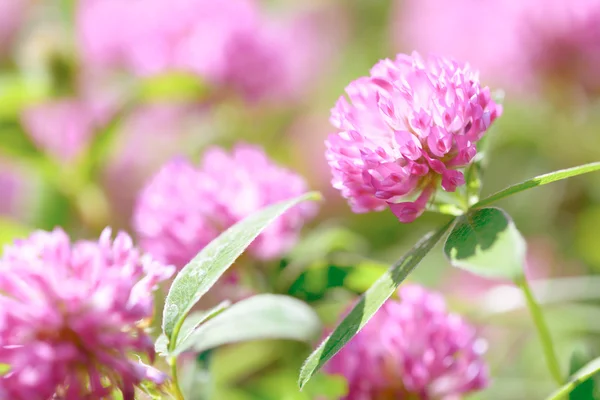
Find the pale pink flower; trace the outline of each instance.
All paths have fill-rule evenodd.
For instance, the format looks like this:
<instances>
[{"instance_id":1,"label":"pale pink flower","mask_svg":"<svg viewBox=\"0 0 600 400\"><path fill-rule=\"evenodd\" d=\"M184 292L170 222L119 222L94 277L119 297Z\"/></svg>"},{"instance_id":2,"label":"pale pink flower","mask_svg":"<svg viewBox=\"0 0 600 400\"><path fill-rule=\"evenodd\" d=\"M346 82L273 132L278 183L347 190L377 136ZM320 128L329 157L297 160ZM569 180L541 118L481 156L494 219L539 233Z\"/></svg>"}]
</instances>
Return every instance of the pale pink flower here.
<instances>
[{"instance_id":1,"label":"pale pink flower","mask_svg":"<svg viewBox=\"0 0 600 400\"><path fill-rule=\"evenodd\" d=\"M216 2L205 0L178 0L167 2L160 0L133 0L125 3L118 0L83 0L78 7L78 28L81 50L86 61L93 65L108 66L121 65L143 75L159 73L169 69L186 69L210 75L214 71L218 71L224 61L224 48L232 36L252 25L258 16L255 3L250 0L232 0Z\"/></svg>"},{"instance_id":2,"label":"pale pink flower","mask_svg":"<svg viewBox=\"0 0 600 400\"><path fill-rule=\"evenodd\" d=\"M330 60L339 39L334 33L322 28L319 13L313 12L286 18L268 19L260 23L250 31L237 33L226 47L226 60L219 74L215 75L215 81L229 86L249 100L269 99L273 101L282 100L293 100L306 93L307 89L315 79L319 70L323 68L326 60Z\"/></svg>"},{"instance_id":3,"label":"pale pink flower","mask_svg":"<svg viewBox=\"0 0 600 400\"><path fill-rule=\"evenodd\" d=\"M18 160L0 157L0 216L7 216L19 224L26 224L32 221L34 212L32 212L38 205L40 201L38 191L41 183L38 171L25 164L17 162Z\"/></svg>"},{"instance_id":4,"label":"pale pink flower","mask_svg":"<svg viewBox=\"0 0 600 400\"><path fill-rule=\"evenodd\" d=\"M0 0L0 55L2 55L9 49L16 34L26 15L26 11L28 6L28 0Z\"/></svg>"},{"instance_id":5,"label":"pale pink flower","mask_svg":"<svg viewBox=\"0 0 600 400\"><path fill-rule=\"evenodd\" d=\"M333 173L332 183L350 203L354 212L380 211L389 206L401 222L410 223L423 212L440 184L445 191L452 192L465 183L463 172L458 169L467 166L476 154L476 144L503 110L491 98L489 87L480 87L478 74L466 65L433 56L425 60L414 52L411 57L400 53L394 61L387 59L379 62L371 71L371 75L354 80L346 89L348 99L342 95L331 113L331 123L339 130L326 141L327 149L326 156Z\"/></svg>"},{"instance_id":6,"label":"pale pink flower","mask_svg":"<svg viewBox=\"0 0 600 400\"><path fill-rule=\"evenodd\" d=\"M75 158L87 149L102 122L102 117L90 103L78 99L68 98L40 104L27 108L22 115L22 119L26 132L40 149L59 160L67 162Z\"/></svg>"},{"instance_id":7,"label":"pale pink flower","mask_svg":"<svg viewBox=\"0 0 600 400\"><path fill-rule=\"evenodd\" d=\"M150 75L172 71L182 71L196 74L214 85L235 90L247 99L253 100L265 98L286 98L297 95L311 82L322 61L333 49L323 33L309 14L287 19L267 17L262 13L257 3L251 0L230 0L222 1L200 0L176 0L168 2L161 0L85 0L80 3L77 16L80 47L85 63L93 67L122 67L140 75Z\"/></svg>"},{"instance_id":8,"label":"pale pink flower","mask_svg":"<svg viewBox=\"0 0 600 400\"><path fill-rule=\"evenodd\" d=\"M216 236L235 223L266 206L301 195L308 189L303 179L294 173L273 163L260 148L240 143L230 154L219 148L211 148L205 152L202 163L199 168L182 158L176 159L165 165L150 181L139 196L134 215L134 225L142 247L160 260L182 267ZM259 259L271 259L283 255L296 241L302 224L316 213L315 204L305 203L291 209L269 226L251 245L250 252Z\"/></svg>"},{"instance_id":9,"label":"pale pink flower","mask_svg":"<svg viewBox=\"0 0 600 400\"><path fill-rule=\"evenodd\" d=\"M558 0L509 0L505 1L455 0L444 1L430 0L408 0L396 2L397 8L393 21L394 36L398 47L415 49L424 53L442 53L468 62L482 71L486 78L509 89L525 94L547 83L563 83L581 88L588 92L600 92L600 78L597 72L600 67L600 0L576 0L572 1Z\"/></svg>"},{"instance_id":10,"label":"pale pink flower","mask_svg":"<svg viewBox=\"0 0 600 400\"><path fill-rule=\"evenodd\" d=\"M107 397L115 390L121 390L125 399L134 399L134 387L144 380L162 383L166 378L163 374L142 362L142 357L152 363L154 356L153 341L144 328L153 315L153 291L158 283L170 277L174 269L136 251L128 234L120 233L112 241L110 229L105 229L98 242L84 241L72 242L60 228L50 232L39 231L6 247L0 262L0 364L10 365L9 371L0 376L0 393L3 398L18 400L47 400L55 397L69 399L98 399Z\"/></svg>"},{"instance_id":11,"label":"pale pink flower","mask_svg":"<svg viewBox=\"0 0 600 400\"><path fill-rule=\"evenodd\" d=\"M422 399L456 399L465 394L485 388L488 383L488 369L483 356L487 344L477 336L476 330L459 316L448 312L443 297L416 285L403 285L399 291L400 301L389 299L376 313L361 331L329 361L325 368L328 373L344 375L348 382L349 392L345 400Z\"/></svg>"},{"instance_id":12,"label":"pale pink flower","mask_svg":"<svg viewBox=\"0 0 600 400\"><path fill-rule=\"evenodd\" d=\"M145 184L160 168L166 162L181 153L195 154L219 133L212 121L209 107L171 103L155 103L138 107L123 119L117 128L115 146L102 178L105 191L111 202L113 213L113 225L129 227L136 197Z\"/></svg>"},{"instance_id":13,"label":"pale pink flower","mask_svg":"<svg viewBox=\"0 0 600 400\"><path fill-rule=\"evenodd\" d=\"M0 169L0 215L9 215L13 213L18 206L19 198L19 189L21 184L19 175L13 171L11 171L9 166L1 165L0 166L5 168Z\"/></svg>"}]
</instances>

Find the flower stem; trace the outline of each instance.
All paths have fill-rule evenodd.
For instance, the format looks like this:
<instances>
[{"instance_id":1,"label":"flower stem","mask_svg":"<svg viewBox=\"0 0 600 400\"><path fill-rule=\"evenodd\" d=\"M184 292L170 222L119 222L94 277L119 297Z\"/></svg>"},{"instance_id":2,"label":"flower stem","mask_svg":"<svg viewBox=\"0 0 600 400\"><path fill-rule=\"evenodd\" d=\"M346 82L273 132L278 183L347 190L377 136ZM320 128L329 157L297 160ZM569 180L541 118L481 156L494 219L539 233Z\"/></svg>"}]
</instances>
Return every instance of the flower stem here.
<instances>
[{"instance_id":1,"label":"flower stem","mask_svg":"<svg viewBox=\"0 0 600 400\"><path fill-rule=\"evenodd\" d=\"M173 357L169 358L169 363L171 367L172 383L173 388L175 397L176 400L185 400L181 390L179 386L177 371L177 368L176 357Z\"/></svg>"},{"instance_id":2,"label":"flower stem","mask_svg":"<svg viewBox=\"0 0 600 400\"><path fill-rule=\"evenodd\" d=\"M531 314L539 336L543 350L547 365L551 375L558 385L562 385L564 382L560 370L560 368L554 347L550 333L541 309L534 297L530 287L526 279L523 278L517 281L518 286L521 288L525 296L526 302Z\"/></svg>"}]
</instances>

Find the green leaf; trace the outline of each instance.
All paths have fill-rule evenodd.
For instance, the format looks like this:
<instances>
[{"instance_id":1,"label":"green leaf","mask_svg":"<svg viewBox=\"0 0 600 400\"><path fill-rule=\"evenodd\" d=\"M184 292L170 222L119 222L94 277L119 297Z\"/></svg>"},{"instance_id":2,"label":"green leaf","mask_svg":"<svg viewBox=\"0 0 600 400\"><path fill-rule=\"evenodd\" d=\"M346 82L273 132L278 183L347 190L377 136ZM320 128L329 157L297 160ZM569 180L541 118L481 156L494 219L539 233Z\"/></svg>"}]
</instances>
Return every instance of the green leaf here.
<instances>
[{"instance_id":1,"label":"green leaf","mask_svg":"<svg viewBox=\"0 0 600 400\"><path fill-rule=\"evenodd\" d=\"M226 309L231 305L231 301L224 301L219 304L213 308L207 311L203 311L190 314L185 320L182 326L177 339L177 346L184 342L196 329L199 325L213 318L222 312Z\"/></svg>"},{"instance_id":2,"label":"green leaf","mask_svg":"<svg viewBox=\"0 0 600 400\"><path fill-rule=\"evenodd\" d=\"M397 288L443 236L454 221L454 219L436 232L428 234L395 264L391 267L360 297L358 302L349 313L334 330L307 359L301 369L298 384L302 389L313 375L364 327L369 320L391 295L395 292Z\"/></svg>"},{"instance_id":3,"label":"green leaf","mask_svg":"<svg viewBox=\"0 0 600 400\"><path fill-rule=\"evenodd\" d=\"M175 349L184 341L185 341L198 326L209 319L217 315L232 304L228 301L224 301L213 308L206 311L200 311L189 314L182 325L175 345ZM155 344L155 351L162 356L168 356L169 354L168 347L169 341L166 335L164 333L160 335Z\"/></svg>"},{"instance_id":4,"label":"green leaf","mask_svg":"<svg viewBox=\"0 0 600 400\"><path fill-rule=\"evenodd\" d=\"M269 371L261 371L260 378L255 380L249 384L248 390L255 395L254 399L267 400L338 400L343 398L347 395L348 391L346 379L342 376L338 375L319 374L312 379L302 392L298 392L296 379L297 377L297 366L282 367L273 368Z\"/></svg>"},{"instance_id":5,"label":"green leaf","mask_svg":"<svg viewBox=\"0 0 600 400\"><path fill-rule=\"evenodd\" d=\"M478 275L491 278L507 278L513 280L523 277L523 265L526 249L526 243L510 218L505 212L497 208L484 208L471 211L457 219L457 222L447 239L444 248L444 252L452 264L457 267L462 268Z\"/></svg>"},{"instance_id":6,"label":"green leaf","mask_svg":"<svg viewBox=\"0 0 600 400\"><path fill-rule=\"evenodd\" d=\"M163 332L156 340L155 343L155 351L159 356L166 357L169 355L168 344L169 346L169 341L167 337Z\"/></svg>"},{"instance_id":7,"label":"green leaf","mask_svg":"<svg viewBox=\"0 0 600 400\"><path fill-rule=\"evenodd\" d=\"M199 252L178 274L174 280L166 299L163 314L163 331L170 339L170 346L174 347L177 336L187 314L197 302L216 282L219 278L265 228L287 210L303 201L320 199L320 194L316 192L311 192L290 200L284 201L264 208L240 221L228 229Z\"/></svg>"},{"instance_id":8,"label":"green leaf","mask_svg":"<svg viewBox=\"0 0 600 400\"><path fill-rule=\"evenodd\" d=\"M276 286L279 292L287 291L304 271L316 262L323 261L327 259L329 255L337 251L348 251L359 252L367 247L365 239L350 230L336 226L325 226L314 230L305 236L294 248L288 255L287 259L288 263L278 276Z\"/></svg>"},{"instance_id":9,"label":"green leaf","mask_svg":"<svg viewBox=\"0 0 600 400\"><path fill-rule=\"evenodd\" d=\"M210 94L210 87L200 80L194 75L186 73L169 73L158 75L142 80L139 88L140 98L144 101L190 101L199 100Z\"/></svg>"},{"instance_id":10,"label":"green leaf","mask_svg":"<svg viewBox=\"0 0 600 400\"><path fill-rule=\"evenodd\" d=\"M238 302L220 314L201 325L182 342L172 353L176 355L190 348L197 352L200 352L226 344L263 339L287 339L301 341L308 341L313 340L321 334L321 324L317 315L306 303L288 296L268 294L261 294Z\"/></svg>"},{"instance_id":11,"label":"green leaf","mask_svg":"<svg viewBox=\"0 0 600 400\"><path fill-rule=\"evenodd\" d=\"M215 388L213 376L211 369L210 362L211 357L210 352L204 354L200 354L194 362L188 363L187 367L182 375L180 382L180 385L186 400L208 400L214 398L213 392Z\"/></svg>"},{"instance_id":12,"label":"green leaf","mask_svg":"<svg viewBox=\"0 0 600 400\"><path fill-rule=\"evenodd\" d=\"M567 169L561 170L538 176L517 184L513 185L483 199L472 206L472 208L480 208L491 204L501 199L531 188L543 185L564 179L583 174L600 170L600 162L595 162Z\"/></svg>"},{"instance_id":13,"label":"green leaf","mask_svg":"<svg viewBox=\"0 0 600 400\"><path fill-rule=\"evenodd\" d=\"M0 74L0 103L3 107L0 107L0 118L14 118L20 115L20 114L25 107L30 106L48 97L51 89L48 80L40 75L23 75L15 73L4 73Z\"/></svg>"},{"instance_id":14,"label":"green leaf","mask_svg":"<svg viewBox=\"0 0 600 400\"><path fill-rule=\"evenodd\" d=\"M380 262L369 260L363 260L354 266L354 267L344 279L344 286L353 291L360 293L364 292L378 280L387 270L388 266Z\"/></svg>"},{"instance_id":15,"label":"green leaf","mask_svg":"<svg viewBox=\"0 0 600 400\"><path fill-rule=\"evenodd\" d=\"M554 400L565 399L568 394L572 391L578 386L592 376L600 371L600 357L595 359L588 363L578 371L569 378L568 382L554 392L545 399L547 400Z\"/></svg>"},{"instance_id":16,"label":"green leaf","mask_svg":"<svg viewBox=\"0 0 600 400\"><path fill-rule=\"evenodd\" d=\"M568 400L589 400L594 399L595 383L592 377L591 377L584 380L569 393ZM571 357L569 369L570 375L574 374L588 362L589 360L585 353L578 349L571 354Z\"/></svg>"}]
</instances>

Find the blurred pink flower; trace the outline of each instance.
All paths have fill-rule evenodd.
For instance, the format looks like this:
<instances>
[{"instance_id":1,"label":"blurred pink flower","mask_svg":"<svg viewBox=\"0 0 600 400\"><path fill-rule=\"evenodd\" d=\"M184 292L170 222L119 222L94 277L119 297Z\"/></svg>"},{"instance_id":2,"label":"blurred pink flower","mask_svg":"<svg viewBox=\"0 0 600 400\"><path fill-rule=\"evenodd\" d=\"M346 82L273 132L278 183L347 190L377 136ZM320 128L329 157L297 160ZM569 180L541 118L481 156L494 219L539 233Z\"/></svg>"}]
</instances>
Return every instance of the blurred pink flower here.
<instances>
[{"instance_id":1,"label":"blurred pink flower","mask_svg":"<svg viewBox=\"0 0 600 400\"><path fill-rule=\"evenodd\" d=\"M68 162L81 154L89 145L95 134L97 129L103 121L104 113L98 113L91 103L76 99L62 99L33 106L25 110L22 116L23 123L26 131L38 147L59 160Z\"/></svg>"},{"instance_id":2,"label":"blurred pink flower","mask_svg":"<svg viewBox=\"0 0 600 400\"><path fill-rule=\"evenodd\" d=\"M34 210L41 200L38 192L40 185L40 179L38 171L13 159L0 157L0 218L6 216L13 220L26 224L31 222L35 214Z\"/></svg>"},{"instance_id":3,"label":"blurred pink flower","mask_svg":"<svg viewBox=\"0 0 600 400\"><path fill-rule=\"evenodd\" d=\"M533 0L516 1L462 0L437 1L433 0L409 0L399 2L393 21L395 38L400 48L409 48L424 52L442 53L466 61L483 72L487 79L492 79L497 83L525 94L549 81L559 81L578 86L589 92L600 92L600 76L597 72L600 67L600 0L551 0L547 1Z\"/></svg>"},{"instance_id":4,"label":"blurred pink flower","mask_svg":"<svg viewBox=\"0 0 600 400\"><path fill-rule=\"evenodd\" d=\"M400 301L388 300L366 325L326 366L328 373L344 375L349 385L349 394L343 399L350 400L407 399L413 398L426 399L456 399L467 393L485 388L488 383L488 369L482 355L486 349L486 342L477 337L476 330L459 316L448 312L443 297L416 285L403 285L399 290Z\"/></svg>"},{"instance_id":5,"label":"blurred pink flower","mask_svg":"<svg viewBox=\"0 0 600 400\"><path fill-rule=\"evenodd\" d=\"M139 237L141 246L160 260L182 267L199 251L220 233L235 223L265 206L297 196L308 191L303 179L291 171L275 165L260 148L239 143L230 154L219 148L212 148L206 151L200 169L181 157L169 162L152 178L139 196L134 215L134 227ZM281 255L293 246L303 223L317 212L314 204L306 203L291 209L267 228L251 245L250 252L259 259L272 259Z\"/></svg>"},{"instance_id":6,"label":"blurred pink flower","mask_svg":"<svg viewBox=\"0 0 600 400\"><path fill-rule=\"evenodd\" d=\"M20 26L23 22L28 4L28 0L0 0L0 56L8 50Z\"/></svg>"},{"instance_id":7,"label":"blurred pink flower","mask_svg":"<svg viewBox=\"0 0 600 400\"><path fill-rule=\"evenodd\" d=\"M113 216L112 224L127 228L132 215L136 197L150 177L158 171L163 164L176 155L181 153L194 154L208 142L213 140L218 130L213 125L207 108L203 106L198 107L193 105L169 103L159 103L139 107L133 111L120 122L116 136L115 148L103 174L102 181L112 206Z\"/></svg>"},{"instance_id":8,"label":"blurred pink flower","mask_svg":"<svg viewBox=\"0 0 600 400\"><path fill-rule=\"evenodd\" d=\"M0 171L0 215L9 215L13 213L19 202L19 197L20 179L17 173L7 168L2 168ZM5 166L0 163L0 168Z\"/></svg>"},{"instance_id":9,"label":"blurred pink flower","mask_svg":"<svg viewBox=\"0 0 600 400\"><path fill-rule=\"evenodd\" d=\"M289 143L289 148L292 149L290 156L302 175L307 178L313 188L320 191L327 200L323 205L323 207L340 209L341 204L344 200L339 196L339 192L331 186L330 169L326 159L322 157L314 157L315 154L322 154L325 149L324 142L331 130L331 126L328 122L327 118L327 114L321 113L313 114L303 113L296 118L289 128L284 139ZM310 159L310 163L305 161Z\"/></svg>"},{"instance_id":10,"label":"blurred pink flower","mask_svg":"<svg viewBox=\"0 0 600 400\"><path fill-rule=\"evenodd\" d=\"M241 93L249 100L269 99L273 100L280 99L292 100L304 92L315 76L315 71L324 66L324 61L334 50L332 44L335 40L323 39L324 31L318 29L318 14L302 15L292 18L263 22L251 32L238 32L226 48L226 60L216 80Z\"/></svg>"},{"instance_id":11,"label":"blurred pink flower","mask_svg":"<svg viewBox=\"0 0 600 400\"><path fill-rule=\"evenodd\" d=\"M491 98L489 88L480 86L477 73L466 65L434 56L424 60L414 52L411 57L400 53L394 61L387 59L375 64L369 77L362 77L352 82L346 89L350 102L342 95L331 113L331 123L339 130L326 141L327 149L326 156L333 173L332 183L350 203L354 212L378 211L389 207L402 223L411 222L421 214L440 184L444 190L452 192L465 183L463 173L457 169L468 165L476 154L476 143L503 110Z\"/></svg>"},{"instance_id":12,"label":"blurred pink flower","mask_svg":"<svg viewBox=\"0 0 600 400\"><path fill-rule=\"evenodd\" d=\"M183 68L210 75L221 69L225 61L224 49L233 34L253 26L258 16L256 6L252 0L232 0L216 2L205 0L178 0L167 2L160 0L134 0L124 3L118 0L83 0L78 9L78 27L81 50L86 61L96 65L105 66L120 65L129 68L142 75L158 73L173 68Z\"/></svg>"},{"instance_id":13,"label":"blurred pink flower","mask_svg":"<svg viewBox=\"0 0 600 400\"><path fill-rule=\"evenodd\" d=\"M82 241L71 243L69 238L60 228L50 232L39 231L6 247L0 262L0 364L10 365L10 370L0 376L0 397L18 400L45 400L56 397L74 399L107 397L116 389L122 391L124 399L134 399L134 386L146 379L160 384L167 378L162 373L138 360L130 360L127 354L134 353L146 356L151 363L154 358L153 340L145 333L143 326L153 315L153 290L157 284L171 276L175 268L162 265L134 249L130 237L122 232L112 241L110 229L105 229L98 242Z\"/></svg>"},{"instance_id":14,"label":"blurred pink flower","mask_svg":"<svg viewBox=\"0 0 600 400\"><path fill-rule=\"evenodd\" d=\"M121 66L141 75L149 75L176 70L195 73L215 84L231 88L252 100L265 97L289 97L304 89L314 76L315 71L329 51L333 50L316 26L316 20L308 14L289 20L268 19L262 15L257 4L251 0L210 1L206 0L178 0L167 2L160 0L132 0L125 3L119 0L83 0L78 11L78 27L80 47L86 63L99 67Z\"/></svg>"}]
</instances>

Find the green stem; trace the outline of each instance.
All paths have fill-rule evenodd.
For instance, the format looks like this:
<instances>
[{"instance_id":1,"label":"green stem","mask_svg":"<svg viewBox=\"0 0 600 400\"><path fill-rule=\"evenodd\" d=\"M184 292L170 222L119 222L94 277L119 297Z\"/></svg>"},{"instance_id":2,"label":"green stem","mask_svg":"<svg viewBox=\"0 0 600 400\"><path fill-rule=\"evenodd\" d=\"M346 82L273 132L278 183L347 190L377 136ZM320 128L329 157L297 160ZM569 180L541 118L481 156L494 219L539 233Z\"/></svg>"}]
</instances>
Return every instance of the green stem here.
<instances>
[{"instance_id":1,"label":"green stem","mask_svg":"<svg viewBox=\"0 0 600 400\"><path fill-rule=\"evenodd\" d=\"M176 400L185 400L181 390L179 386L177 371L177 368L176 357L173 357L169 358L169 363L171 367L172 383Z\"/></svg>"},{"instance_id":2,"label":"green stem","mask_svg":"<svg viewBox=\"0 0 600 400\"><path fill-rule=\"evenodd\" d=\"M531 314L539 336L543 350L547 365L551 375L558 385L562 385L564 382L560 370L560 368L554 347L550 333L541 309L534 297L526 278L523 278L516 282L523 292L525 296L526 302Z\"/></svg>"}]
</instances>

